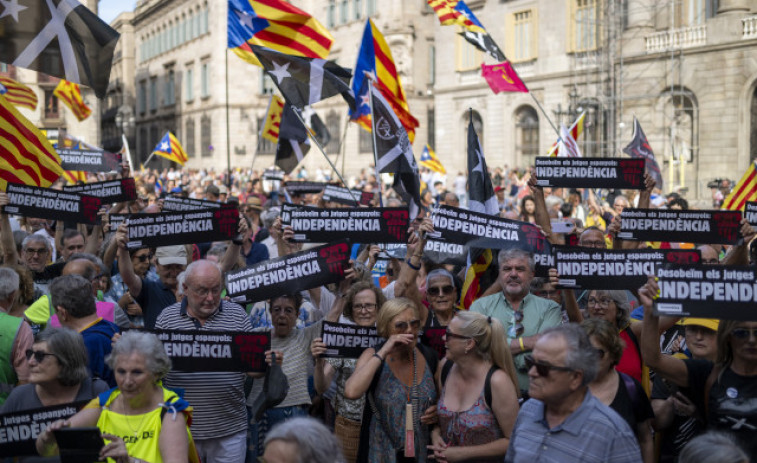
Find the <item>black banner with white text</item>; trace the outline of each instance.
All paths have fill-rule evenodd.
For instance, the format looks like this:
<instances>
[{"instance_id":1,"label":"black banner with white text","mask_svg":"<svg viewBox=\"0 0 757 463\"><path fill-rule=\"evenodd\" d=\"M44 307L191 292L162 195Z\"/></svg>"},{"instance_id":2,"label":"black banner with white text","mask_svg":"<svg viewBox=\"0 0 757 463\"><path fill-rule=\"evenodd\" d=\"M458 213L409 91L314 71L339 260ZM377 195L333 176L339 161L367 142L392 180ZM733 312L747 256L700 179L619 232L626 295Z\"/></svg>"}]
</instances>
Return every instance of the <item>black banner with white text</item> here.
<instances>
[{"instance_id":1,"label":"black banner with white text","mask_svg":"<svg viewBox=\"0 0 757 463\"><path fill-rule=\"evenodd\" d=\"M128 248L153 247L230 240L235 238L238 234L239 213L235 207L224 207L216 210L208 210L177 212L165 212L157 214L132 214L128 220Z\"/></svg>"},{"instance_id":2,"label":"black banner with white text","mask_svg":"<svg viewBox=\"0 0 757 463\"><path fill-rule=\"evenodd\" d=\"M90 183L81 185L63 186L63 191L83 194L100 198L104 204L136 200L137 196L134 178L124 178L110 181Z\"/></svg>"},{"instance_id":3,"label":"black banner with white text","mask_svg":"<svg viewBox=\"0 0 757 463\"><path fill-rule=\"evenodd\" d=\"M10 203L3 208L5 213L15 214L21 216L90 224L100 224L100 218L97 214L102 202L101 198L47 188L8 183L6 191Z\"/></svg>"},{"instance_id":4,"label":"black banner with white text","mask_svg":"<svg viewBox=\"0 0 757 463\"><path fill-rule=\"evenodd\" d=\"M110 172L119 170L121 162L121 155L117 153L112 153L100 150L87 150L68 148L65 148L56 150L61 159L61 166L64 170L92 172Z\"/></svg>"},{"instance_id":5,"label":"black banner with white text","mask_svg":"<svg viewBox=\"0 0 757 463\"><path fill-rule=\"evenodd\" d=\"M178 212L185 211L196 211L210 209L217 209L221 207L222 203L213 201L167 196L163 201L162 211L169 211Z\"/></svg>"},{"instance_id":6,"label":"black banner with white text","mask_svg":"<svg viewBox=\"0 0 757 463\"><path fill-rule=\"evenodd\" d=\"M538 186L573 188L601 188L634 189L640 190L644 189L644 177L645 159L613 158L578 158L556 157L535 157L535 173Z\"/></svg>"},{"instance_id":7,"label":"black banner with white text","mask_svg":"<svg viewBox=\"0 0 757 463\"><path fill-rule=\"evenodd\" d=\"M322 339L327 348L322 357L343 358L358 358L366 348L373 347L382 340L378 335L375 327L364 327L357 325L352 325L328 322L324 320L322 331Z\"/></svg>"},{"instance_id":8,"label":"black banner with white text","mask_svg":"<svg viewBox=\"0 0 757 463\"><path fill-rule=\"evenodd\" d=\"M38 455L36 448L36 439L43 431L55 421L68 419L73 416L85 406L89 401L80 401L68 404L64 404L9 413L0 415L0 458L8 457Z\"/></svg>"},{"instance_id":9,"label":"black banner with white text","mask_svg":"<svg viewBox=\"0 0 757 463\"><path fill-rule=\"evenodd\" d=\"M325 189L328 183L323 182L301 181L287 181L284 186L290 195L294 195L313 194L319 193Z\"/></svg>"},{"instance_id":10,"label":"black banner with white text","mask_svg":"<svg viewBox=\"0 0 757 463\"><path fill-rule=\"evenodd\" d=\"M294 232L294 241L301 242L331 242L344 238L346 234L353 242L368 243L406 243L409 224L409 215L408 208L341 208L327 209L295 206L290 204L283 204L281 216L283 226L291 226Z\"/></svg>"},{"instance_id":11,"label":"black banner with white text","mask_svg":"<svg viewBox=\"0 0 757 463\"><path fill-rule=\"evenodd\" d=\"M739 232L742 215L740 211L716 210L673 210L651 209L637 209L625 208L621 215L621 229L617 237L623 239L649 241L683 242L705 244L737 244L741 242L741 237Z\"/></svg>"},{"instance_id":12,"label":"black banner with white text","mask_svg":"<svg viewBox=\"0 0 757 463\"><path fill-rule=\"evenodd\" d=\"M744 217L753 228L757 228L757 202L747 201L745 204L744 213Z\"/></svg>"},{"instance_id":13,"label":"black banner with white text","mask_svg":"<svg viewBox=\"0 0 757 463\"><path fill-rule=\"evenodd\" d=\"M446 347L444 337L446 333L446 327L437 327L435 328L426 328L421 335L420 338L421 343L433 349L437 354L439 359L446 357Z\"/></svg>"},{"instance_id":14,"label":"black banner with white text","mask_svg":"<svg viewBox=\"0 0 757 463\"><path fill-rule=\"evenodd\" d=\"M712 318L730 320L757 321L757 270L753 267L731 266L694 266L664 265L657 269L658 284L660 293L655 305L655 314L679 317Z\"/></svg>"},{"instance_id":15,"label":"black banner with white text","mask_svg":"<svg viewBox=\"0 0 757 463\"><path fill-rule=\"evenodd\" d=\"M270 332L218 332L202 330L191 331L183 330L153 330L162 342L167 355L171 358L172 370L189 372L222 371L264 372L266 369L265 352L270 349Z\"/></svg>"},{"instance_id":16,"label":"black banner with white text","mask_svg":"<svg viewBox=\"0 0 757 463\"><path fill-rule=\"evenodd\" d=\"M261 262L253 266L225 274L227 294L234 302L243 303L256 302L285 294L289 294L340 281L344 278L344 271L349 266L350 247L345 239L297 253Z\"/></svg>"},{"instance_id":17,"label":"black banner with white text","mask_svg":"<svg viewBox=\"0 0 757 463\"><path fill-rule=\"evenodd\" d=\"M347 188L333 185L327 185L323 192L323 200L354 207L358 205L369 205L375 194L371 192L365 192L361 190L348 190Z\"/></svg>"}]
</instances>

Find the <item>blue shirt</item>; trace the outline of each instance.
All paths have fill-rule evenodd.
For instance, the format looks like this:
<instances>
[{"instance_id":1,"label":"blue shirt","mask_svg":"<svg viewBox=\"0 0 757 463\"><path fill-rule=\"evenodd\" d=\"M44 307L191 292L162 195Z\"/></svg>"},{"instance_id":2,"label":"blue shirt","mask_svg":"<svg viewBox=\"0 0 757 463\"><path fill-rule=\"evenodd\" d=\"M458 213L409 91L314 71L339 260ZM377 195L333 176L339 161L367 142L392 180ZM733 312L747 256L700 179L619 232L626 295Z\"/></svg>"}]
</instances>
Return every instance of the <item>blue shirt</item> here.
<instances>
[{"instance_id":1,"label":"blue shirt","mask_svg":"<svg viewBox=\"0 0 757 463\"><path fill-rule=\"evenodd\" d=\"M176 303L176 297L173 291L164 285L160 280L154 281L143 278L141 291L139 295L135 300L142 308L145 329L151 330L154 329L156 321L163 309Z\"/></svg>"},{"instance_id":2,"label":"blue shirt","mask_svg":"<svg viewBox=\"0 0 757 463\"><path fill-rule=\"evenodd\" d=\"M569 463L573 462L592 463L638 463L642 462L640 449L635 436L626 421L611 408L603 404L587 390L585 397L580 407L569 416L560 424L550 429L545 417L544 403L533 398L524 403L516 420L505 459L505 463Z\"/></svg>"}]
</instances>

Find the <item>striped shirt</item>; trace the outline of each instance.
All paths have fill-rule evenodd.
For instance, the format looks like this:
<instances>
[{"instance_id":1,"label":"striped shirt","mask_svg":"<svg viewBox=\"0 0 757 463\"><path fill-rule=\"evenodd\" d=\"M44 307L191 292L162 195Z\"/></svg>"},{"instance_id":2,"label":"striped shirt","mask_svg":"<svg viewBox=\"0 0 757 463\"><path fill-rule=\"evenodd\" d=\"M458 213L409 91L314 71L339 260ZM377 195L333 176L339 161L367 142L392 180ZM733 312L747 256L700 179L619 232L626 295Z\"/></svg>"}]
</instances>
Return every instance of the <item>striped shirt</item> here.
<instances>
[{"instance_id":1,"label":"striped shirt","mask_svg":"<svg viewBox=\"0 0 757 463\"><path fill-rule=\"evenodd\" d=\"M194 439L199 440L223 437L243 431L247 429L245 400L244 393L245 374L238 372L180 372L172 370L164 381L164 387L171 389L181 389L185 391L184 398L195 408L191 430ZM252 331L249 317L241 306L222 300L218 311L207 319L204 325L187 313L186 299L166 307L159 316L155 325L156 329L175 330Z\"/></svg>"},{"instance_id":2,"label":"striped shirt","mask_svg":"<svg viewBox=\"0 0 757 463\"><path fill-rule=\"evenodd\" d=\"M642 463L640 449L634 434L624 419L609 407L603 404L587 390L584 400L579 408L558 425L550 429L545 417L544 403L536 399L532 399L524 403L519 413L511 435L510 444L505 457L505 463L537 462L544 463L570 463L574 462L601 463Z\"/></svg>"}]
</instances>

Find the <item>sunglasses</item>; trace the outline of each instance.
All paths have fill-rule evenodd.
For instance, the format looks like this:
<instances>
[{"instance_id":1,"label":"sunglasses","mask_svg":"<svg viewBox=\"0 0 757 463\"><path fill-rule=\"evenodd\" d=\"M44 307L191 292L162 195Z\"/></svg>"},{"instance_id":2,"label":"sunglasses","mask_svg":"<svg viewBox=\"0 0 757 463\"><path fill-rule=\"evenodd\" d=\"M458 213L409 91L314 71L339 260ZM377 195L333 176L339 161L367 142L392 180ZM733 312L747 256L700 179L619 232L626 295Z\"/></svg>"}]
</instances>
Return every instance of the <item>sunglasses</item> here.
<instances>
[{"instance_id":1,"label":"sunglasses","mask_svg":"<svg viewBox=\"0 0 757 463\"><path fill-rule=\"evenodd\" d=\"M524 358L525 364L528 370L535 366L538 377L539 376L544 377L548 376L551 370L570 372L576 371L574 369L567 367L556 366L535 361L532 355L525 355Z\"/></svg>"},{"instance_id":2,"label":"sunglasses","mask_svg":"<svg viewBox=\"0 0 757 463\"><path fill-rule=\"evenodd\" d=\"M748 339L753 336L757 339L757 328L751 328L753 329L745 328L736 328L731 331L731 335L736 338L744 340Z\"/></svg>"},{"instance_id":3,"label":"sunglasses","mask_svg":"<svg viewBox=\"0 0 757 463\"><path fill-rule=\"evenodd\" d=\"M153 255L151 254L146 254L142 255L134 256L139 262L145 262L151 259L152 259Z\"/></svg>"},{"instance_id":4,"label":"sunglasses","mask_svg":"<svg viewBox=\"0 0 757 463\"><path fill-rule=\"evenodd\" d=\"M445 332L445 336L449 339L455 338L464 340L473 339L470 337L461 335L451 332L448 327Z\"/></svg>"},{"instance_id":5,"label":"sunglasses","mask_svg":"<svg viewBox=\"0 0 757 463\"><path fill-rule=\"evenodd\" d=\"M420 319L416 319L408 322L406 321L397 322L393 325L397 331L403 332L407 331L408 327L412 328L414 330L420 328Z\"/></svg>"},{"instance_id":6,"label":"sunglasses","mask_svg":"<svg viewBox=\"0 0 757 463\"><path fill-rule=\"evenodd\" d=\"M37 363L43 362L46 356L52 356L57 358L56 354L49 353L42 351L35 351L31 349L26 349L25 354L26 358L28 362L33 356Z\"/></svg>"},{"instance_id":7,"label":"sunglasses","mask_svg":"<svg viewBox=\"0 0 757 463\"><path fill-rule=\"evenodd\" d=\"M522 322L524 318L523 312L519 310L515 310L513 314L512 321L512 325L509 327L507 335L511 338L516 338L521 336L524 332L524 326Z\"/></svg>"},{"instance_id":8,"label":"sunglasses","mask_svg":"<svg viewBox=\"0 0 757 463\"><path fill-rule=\"evenodd\" d=\"M447 285L439 287L427 287L427 293L432 296L441 296L442 294L447 295L451 294L455 290L454 286L450 285Z\"/></svg>"}]
</instances>

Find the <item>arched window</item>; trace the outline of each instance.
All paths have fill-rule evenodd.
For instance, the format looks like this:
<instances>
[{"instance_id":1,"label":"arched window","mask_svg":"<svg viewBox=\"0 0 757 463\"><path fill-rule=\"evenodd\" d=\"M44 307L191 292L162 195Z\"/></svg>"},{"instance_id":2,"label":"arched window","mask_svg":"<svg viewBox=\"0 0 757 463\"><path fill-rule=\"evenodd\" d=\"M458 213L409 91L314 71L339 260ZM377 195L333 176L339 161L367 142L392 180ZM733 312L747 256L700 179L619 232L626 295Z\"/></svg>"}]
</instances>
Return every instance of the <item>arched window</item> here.
<instances>
[{"instance_id":1,"label":"arched window","mask_svg":"<svg viewBox=\"0 0 757 463\"><path fill-rule=\"evenodd\" d=\"M539 120L537 112L532 106L522 106L516 110L515 117L516 125L515 148L517 165L524 166L529 166L533 164L535 158L539 153Z\"/></svg>"},{"instance_id":2,"label":"arched window","mask_svg":"<svg viewBox=\"0 0 757 463\"><path fill-rule=\"evenodd\" d=\"M664 108L664 125L666 129L666 159L670 159L671 154L674 160L678 160L682 156L686 162L692 162L698 151L698 108L695 97L689 90L684 89L673 92L668 92Z\"/></svg>"},{"instance_id":3,"label":"arched window","mask_svg":"<svg viewBox=\"0 0 757 463\"><path fill-rule=\"evenodd\" d=\"M330 111L326 117L326 125L328 130L331 135L331 139L325 148L328 154L338 154L340 150L340 141L341 137L340 126L340 116L334 111Z\"/></svg>"},{"instance_id":4,"label":"arched window","mask_svg":"<svg viewBox=\"0 0 757 463\"><path fill-rule=\"evenodd\" d=\"M190 116L186 121L185 126L184 147L188 157L195 157L195 126L193 117Z\"/></svg>"}]
</instances>

